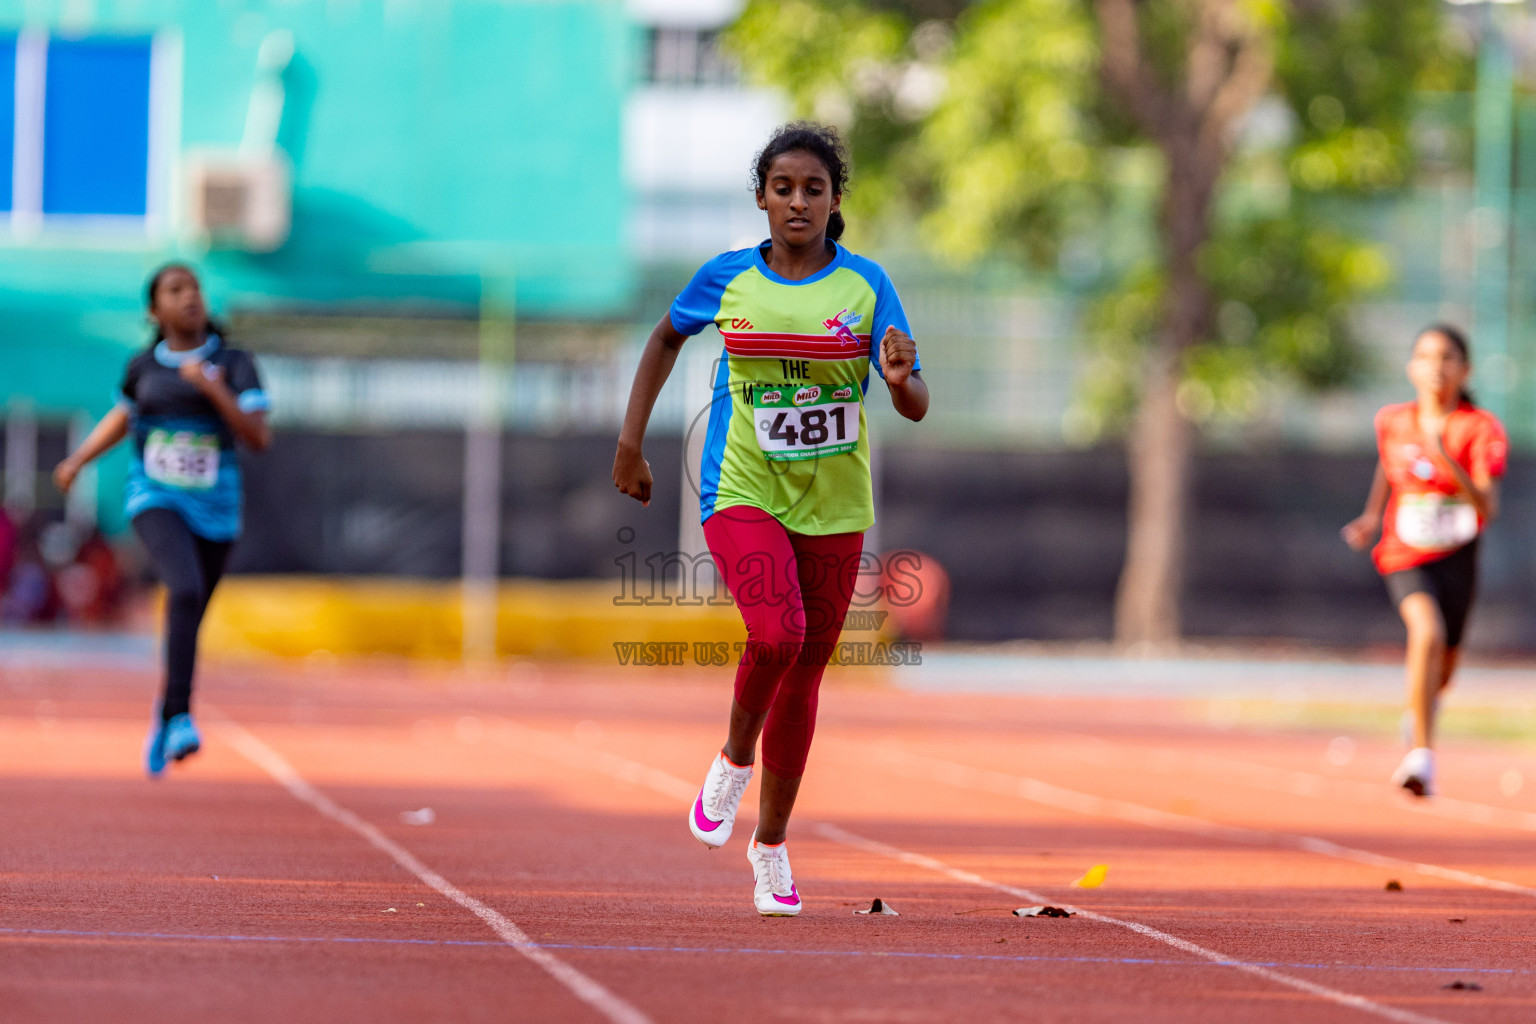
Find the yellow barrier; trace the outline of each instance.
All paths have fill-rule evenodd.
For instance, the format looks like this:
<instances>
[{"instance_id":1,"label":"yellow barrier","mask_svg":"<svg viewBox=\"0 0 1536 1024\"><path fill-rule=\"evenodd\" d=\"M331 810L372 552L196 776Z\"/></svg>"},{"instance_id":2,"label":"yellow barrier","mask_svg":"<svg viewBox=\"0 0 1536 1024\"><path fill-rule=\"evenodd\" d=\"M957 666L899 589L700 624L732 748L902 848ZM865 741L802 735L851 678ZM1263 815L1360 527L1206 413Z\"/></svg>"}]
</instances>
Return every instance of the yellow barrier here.
<instances>
[{"instance_id":1,"label":"yellow barrier","mask_svg":"<svg viewBox=\"0 0 1536 1024\"><path fill-rule=\"evenodd\" d=\"M458 584L359 578L263 577L231 577L221 583L203 626L201 647L209 653L301 657L324 651L338 656L385 655L432 659L458 659L463 651L462 590ZM619 581L554 581L516 580L497 587L497 654L504 657L565 658L615 662L617 644L688 644L687 662L694 661L694 644L734 644L747 638L735 606L615 606ZM657 647L624 648L639 659L657 656Z\"/></svg>"}]
</instances>

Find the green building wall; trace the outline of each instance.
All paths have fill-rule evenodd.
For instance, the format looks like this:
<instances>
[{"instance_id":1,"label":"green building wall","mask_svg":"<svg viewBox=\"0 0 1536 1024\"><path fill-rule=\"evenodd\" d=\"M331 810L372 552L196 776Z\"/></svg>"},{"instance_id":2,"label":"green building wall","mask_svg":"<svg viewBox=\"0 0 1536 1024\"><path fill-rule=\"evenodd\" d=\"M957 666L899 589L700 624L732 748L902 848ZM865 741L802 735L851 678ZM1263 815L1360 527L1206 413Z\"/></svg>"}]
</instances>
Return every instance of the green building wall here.
<instances>
[{"instance_id":1,"label":"green building wall","mask_svg":"<svg viewBox=\"0 0 1536 1024\"><path fill-rule=\"evenodd\" d=\"M245 0L0 0L0 35L39 29L53 36L151 35L181 51L180 151L235 147L243 134L261 40L274 30L292 31L296 54L282 78L287 99L277 141L294 166L293 219L289 242L270 254L198 250L182 233L64 232L56 227L24 240L0 227L0 413L11 401L27 401L45 418L106 411L126 356L148 337L141 290L152 268L170 259L189 259L202 272L215 312L264 310L475 315L488 299L523 316L584 320L620 316L631 301L637 277L623 234L627 201L621 176L621 117L632 74L635 32L619 3L602 0ZM124 459L121 451L103 464L102 512L112 526Z\"/></svg>"},{"instance_id":2,"label":"green building wall","mask_svg":"<svg viewBox=\"0 0 1536 1024\"><path fill-rule=\"evenodd\" d=\"M98 0L94 3L0 0L0 32L40 28L54 35L178 34L182 56L181 151L239 143L256 74L256 49L268 32L287 28L295 38L295 56L284 76L286 104L278 140L295 167L293 227L289 241L274 253L199 252L170 232L154 237L117 234L69 235L52 230L22 243L0 231L0 402L24 394L45 411L103 407L123 354L145 338L141 288L150 269L169 258L190 258L202 269L216 309L300 308L318 312L417 310L473 315L488 287L499 305L514 300L519 316L602 319L624 311L636 280L623 235L626 202L620 168L621 114L631 74L632 30L619 3L482 0Z\"/></svg>"}]
</instances>

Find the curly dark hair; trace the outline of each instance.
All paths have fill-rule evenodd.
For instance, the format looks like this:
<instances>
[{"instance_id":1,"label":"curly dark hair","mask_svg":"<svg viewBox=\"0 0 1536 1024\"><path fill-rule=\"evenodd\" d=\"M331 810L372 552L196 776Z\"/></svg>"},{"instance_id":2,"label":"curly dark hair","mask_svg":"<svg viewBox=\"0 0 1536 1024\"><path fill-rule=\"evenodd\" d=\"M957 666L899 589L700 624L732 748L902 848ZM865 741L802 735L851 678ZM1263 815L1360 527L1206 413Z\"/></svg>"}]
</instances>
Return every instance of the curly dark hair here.
<instances>
[{"instance_id":1,"label":"curly dark hair","mask_svg":"<svg viewBox=\"0 0 1536 1024\"><path fill-rule=\"evenodd\" d=\"M808 121L797 121L783 125L776 129L765 146L756 156L753 178L754 193L763 193L770 166L776 158L786 153L799 151L811 154L822 162L828 173L834 195L841 196L848 187L849 159L845 145L834 128ZM826 234L829 239L836 240L842 236L846 225L841 212L833 212L828 222Z\"/></svg>"}]
</instances>

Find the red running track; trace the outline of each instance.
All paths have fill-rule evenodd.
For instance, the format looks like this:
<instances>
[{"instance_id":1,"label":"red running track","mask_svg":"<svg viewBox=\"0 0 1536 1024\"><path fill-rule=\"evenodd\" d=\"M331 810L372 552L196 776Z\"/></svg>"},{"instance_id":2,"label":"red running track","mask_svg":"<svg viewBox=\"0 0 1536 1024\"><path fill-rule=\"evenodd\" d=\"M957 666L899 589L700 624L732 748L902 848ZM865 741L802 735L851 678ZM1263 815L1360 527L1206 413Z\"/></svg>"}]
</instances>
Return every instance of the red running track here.
<instances>
[{"instance_id":1,"label":"red running track","mask_svg":"<svg viewBox=\"0 0 1536 1024\"><path fill-rule=\"evenodd\" d=\"M1536 781L1536 758L1513 748L1449 745L1443 754L1447 799L1415 805L1382 783L1397 755L1391 743L1362 740L1347 766L1325 760L1326 734L1213 729L1178 702L912 695L843 678L830 683L790 845L805 910L798 919L762 919L752 910L745 847L751 812L725 850L705 851L685 829L687 803L720 740L729 682L719 674L528 669L489 678L395 668L304 670L220 666L209 671L200 696L205 752L152 785L137 764L154 679L142 672L5 668L0 683L0 1019L7 1021L852 1021L1374 1021L1536 1021L1536 799L1501 795L1496 780L1513 766ZM1079 909L1072 920L1018 919L1009 910L1042 900ZM1103 887L1077 890L1070 882L1099 862L1110 867ZM854 916L879 895L900 917ZM413 827L400 814L430 807L435 822Z\"/></svg>"}]
</instances>

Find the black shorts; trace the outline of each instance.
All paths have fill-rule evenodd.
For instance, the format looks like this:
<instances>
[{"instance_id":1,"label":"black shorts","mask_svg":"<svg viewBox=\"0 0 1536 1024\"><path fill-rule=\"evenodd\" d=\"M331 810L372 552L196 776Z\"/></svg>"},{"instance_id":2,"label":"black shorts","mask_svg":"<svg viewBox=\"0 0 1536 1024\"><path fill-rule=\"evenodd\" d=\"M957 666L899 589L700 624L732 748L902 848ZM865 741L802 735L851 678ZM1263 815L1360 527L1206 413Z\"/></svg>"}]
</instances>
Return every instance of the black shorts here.
<instances>
[{"instance_id":1,"label":"black shorts","mask_svg":"<svg viewBox=\"0 0 1536 1024\"><path fill-rule=\"evenodd\" d=\"M1395 606L1400 606L1405 597L1415 593L1427 593L1435 600L1441 612L1445 626L1447 647L1453 649L1459 647L1475 593L1477 569L1476 560L1478 541L1474 540L1442 558L1408 569L1384 575L1383 580Z\"/></svg>"}]
</instances>

